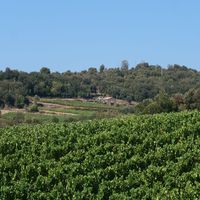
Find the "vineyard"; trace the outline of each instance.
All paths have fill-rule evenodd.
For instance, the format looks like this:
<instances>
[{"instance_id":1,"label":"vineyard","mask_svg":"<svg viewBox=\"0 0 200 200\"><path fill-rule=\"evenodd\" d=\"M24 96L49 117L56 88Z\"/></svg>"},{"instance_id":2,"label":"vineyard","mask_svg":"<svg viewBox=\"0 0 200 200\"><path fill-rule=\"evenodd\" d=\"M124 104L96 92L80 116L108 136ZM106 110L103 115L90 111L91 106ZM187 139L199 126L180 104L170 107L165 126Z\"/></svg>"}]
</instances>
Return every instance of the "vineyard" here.
<instances>
[{"instance_id":1,"label":"vineyard","mask_svg":"<svg viewBox=\"0 0 200 200\"><path fill-rule=\"evenodd\" d=\"M121 117L114 119L109 119L70 123L63 123L39 125L32 126L28 125L10 127L0 129L0 200L24 199L33 200L77 199L84 200L92 199L96 200L101 199L121 200L130 199L200 199L200 113L196 111L192 112L188 112L165 114Z\"/></svg>"}]
</instances>

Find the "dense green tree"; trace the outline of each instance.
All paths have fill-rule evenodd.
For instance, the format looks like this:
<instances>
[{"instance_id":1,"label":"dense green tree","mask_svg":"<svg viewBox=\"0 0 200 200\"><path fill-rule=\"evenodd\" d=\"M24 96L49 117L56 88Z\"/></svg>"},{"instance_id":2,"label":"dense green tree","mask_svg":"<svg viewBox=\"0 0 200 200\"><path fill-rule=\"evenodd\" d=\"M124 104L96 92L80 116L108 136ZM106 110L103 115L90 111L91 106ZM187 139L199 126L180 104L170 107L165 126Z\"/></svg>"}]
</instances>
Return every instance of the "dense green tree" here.
<instances>
[{"instance_id":1,"label":"dense green tree","mask_svg":"<svg viewBox=\"0 0 200 200\"><path fill-rule=\"evenodd\" d=\"M11 107L15 105L15 100L14 96L10 94L6 94L5 99L5 104L6 104Z\"/></svg>"},{"instance_id":2,"label":"dense green tree","mask_svg":"<svg viewBox=\"0 0 200 200\"><path fill-rule=\"evenodd\" d=\"M25 97L21 95L20 95L16 97L15 106L18 108L23 108L25 104Z\"/></svg>"},{"instance_id":3,"label":"dense green tree","mask_svg":"<svg viewBox=\"0 0 200 200\"><path fill-rule=\"evenodd\" d=\"M105 66L102 64L101 66L100 64L99 71L101 73L105 70Z\"/></svg>"},{"instance_id":4,"label":"dense green tree","mask_svg":"<svg viewBox=\"0 0 200 200\"><path fill-rule=\"evenodd\" d=\"M91 67L88 69L88 73L91 74L96 74L97 73L97 69L93 67Z\"/></svg>"},{"instance_id":5,"label":"dense green tree","mask_svg":"<svg viewBox=\"0 0 200 200\"><path fill-rule=\"evenodd\" d=\"M200 110L200 88L196 88L198 89L191 89L185 94L184 98L184 102L186 106L187 109L196 109Z\"/></svg>"},{"instance_id":6,"label":"dense green tree","mask_svg":"<svg viewBox=\"0 0 200 200\"><path fill-rule=\"evenodd\" d=\"M57 81L53 81L52 84L51 91L50 91L52 95L56 97L57 96L58 96L62 93L63 89L63 84L62 83Z\"/></svg>"},{"instance_id":7,"label":"dense green tree","mask_svg":"<svg viewBox=\"0 0 200 200\"><path fill-rule=\"evenodd\" d=\"M127 71L129 67L129 64L127 60L123 60L121 63L121 70Z\"/></svg>"},{"instance_id":8,"label":"dense green tree","mask_svg":"<svg viewBox=\"0 0 200 200\"><path fill-rule=\"evenodd\" d=\"M170 98L165 92L161 91L154 99L154 100L156 103L157 104L161 107L162 112L169 112L173 111L174 105L173 107L173 102Z\"/></svg>"},{"instance_id":9,"label":"dense green tree","mask_svg":"<svg viewBox=\"0 0 200 200\"><path fill-rule=\"evenodd\" d=\"M1 99L0 100L0 108L3 108L5 106L5 102Z\"/></svg>"},{"instance_id":10,"label":"dense green tree","mask_svg":"<svg viewBox=\"0 0 200 200\"><path fill-rule=\"evenodd\" d=\"M43 67L40 69L40 73L43 74L50 74L51 73L49 68L45 67Z\"/></svg>"},{"instance_id":11,"label":"dense green tree","mask_svg":"<svg viewBox=\"0 0 200 200\"><path fill-rule=\"evenodd\" d=\"M143 113L148 114L152 114L159 113L163 112L163 110L160 104L159 104L155 101L152 102L145 107L144 108Z\"/></svg>"}]
</instances>

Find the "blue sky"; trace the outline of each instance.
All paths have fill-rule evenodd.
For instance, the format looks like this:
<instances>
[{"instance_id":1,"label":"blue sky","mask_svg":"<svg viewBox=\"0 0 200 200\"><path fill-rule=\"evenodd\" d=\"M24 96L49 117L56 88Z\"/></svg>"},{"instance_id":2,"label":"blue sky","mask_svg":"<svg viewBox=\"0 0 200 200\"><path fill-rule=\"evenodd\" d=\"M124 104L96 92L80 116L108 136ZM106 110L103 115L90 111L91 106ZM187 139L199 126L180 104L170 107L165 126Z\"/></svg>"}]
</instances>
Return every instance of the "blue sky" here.
<instances>
[{"instance_id":1,"label":"blue sky","mask_svg":"<svg viewBox=\"0 0 200 200\"><path fill-rule=\"evenodd\" d=\"M194 0L122 0L39 0L0 0L0 71L8 67L25 71L37 71L43 66L48 67L53 71L63 72L68 70L79 71L93 67L98 67L102 64L108 67L116 67L121 65L121 61L125 59L129 61L130 68L134 66L138 63L144 61L153 64L158 64L165 67L169 64L178 64L183 65L200 70L200 0Z\"/></svg>"}]
</instances>

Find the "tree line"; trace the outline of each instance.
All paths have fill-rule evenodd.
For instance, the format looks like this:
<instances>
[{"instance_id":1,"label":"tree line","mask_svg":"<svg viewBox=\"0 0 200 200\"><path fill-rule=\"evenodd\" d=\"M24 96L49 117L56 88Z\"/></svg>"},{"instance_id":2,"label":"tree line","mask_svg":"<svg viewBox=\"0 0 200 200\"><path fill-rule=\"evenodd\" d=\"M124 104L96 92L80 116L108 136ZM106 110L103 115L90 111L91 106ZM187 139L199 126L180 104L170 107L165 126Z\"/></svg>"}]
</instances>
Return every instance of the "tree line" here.
<instances>
[{"instance_id":1,"label":"tree line","mask_svg":"<svg viewBox=\"0 0 200 200\"><path fill-rule=\"evenodd\" d=\"M92 67L87 70L76 72L67 71L62 73L56 72L51 72L49 68L45 67L42 67L39 72L31 72L29 73L8 68L3 71L0 71L0 107L9 106L15 106L20 108L29 103L28 102L27 96L51 97L70 98L74 98L78 97L85 98L91 98L100 95L104 96L108 95L117 98L126 100L130 102L133 101L142 102L145 106L145 101L148 102L151 98L151 103L157 101L156 99L162 92L166 93L163 96L176 97L175 100L182 102L185 98L184 103L188 108L192 108L196 106L195 104L198 100L200 81L200 72L193 69L175 64L164 68L158 65L151 65L148 63L138 63L135 67L129 68L128 61L124 60L120 67L112 68L106 68L103 64L98 68Z\"/></svg>"}]
</instances>

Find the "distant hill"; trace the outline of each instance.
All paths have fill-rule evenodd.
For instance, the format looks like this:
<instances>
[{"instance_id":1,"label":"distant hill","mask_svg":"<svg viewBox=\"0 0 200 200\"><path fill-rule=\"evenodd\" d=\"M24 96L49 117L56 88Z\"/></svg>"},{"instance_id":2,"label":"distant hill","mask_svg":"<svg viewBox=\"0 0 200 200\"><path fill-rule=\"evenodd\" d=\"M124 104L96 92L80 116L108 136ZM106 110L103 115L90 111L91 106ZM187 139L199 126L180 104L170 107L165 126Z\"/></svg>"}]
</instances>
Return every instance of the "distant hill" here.
<instances>
[{"instance_id":1,"label":"distant hill","mask_svg":"<svg viewBox=\"0 0 200 200\"><path fill-rule=\"evenodd\" d=\"M32 72L28 73L8 68L0 72L0 105L6 104L11 105L19 104L25 101L22 97L38 95L40 97L51 97L74 98L74 97L91 98L95 96L110 96L119 99L124 99L124 100L141 102L145 99L153 98L161 91L165 91L170 96L178 93L183 95L191 89L199 88L200 84L200 72L196 70L185 67L187 66L172 65L167 68L163 68L160 66L154 65L150 65L147 63L141 63L133 68L128 69L128 66L123 66L119 68L107 68L101 65L99 69L93 68L80 72L71 72L69 71L61 73L55 72L51 73L49 69L45 67L41 68L40 72Z\"/></svg>"}]
</instances>

